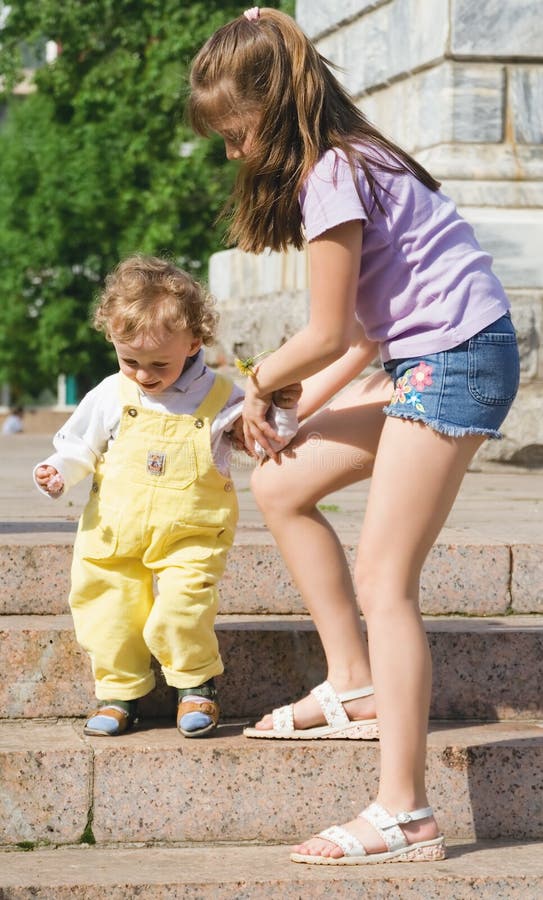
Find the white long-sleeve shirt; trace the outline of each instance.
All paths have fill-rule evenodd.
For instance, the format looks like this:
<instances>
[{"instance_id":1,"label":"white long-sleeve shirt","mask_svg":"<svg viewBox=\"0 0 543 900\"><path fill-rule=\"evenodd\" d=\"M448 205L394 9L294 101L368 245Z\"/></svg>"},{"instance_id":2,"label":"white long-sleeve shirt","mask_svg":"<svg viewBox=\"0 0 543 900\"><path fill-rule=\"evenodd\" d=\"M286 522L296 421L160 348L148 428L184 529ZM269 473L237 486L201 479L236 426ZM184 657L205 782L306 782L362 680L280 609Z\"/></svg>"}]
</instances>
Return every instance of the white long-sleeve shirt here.
<instances>
[{"instance_id":1,"label":"white long-sleeve shirt","mask_svg":"<svg viewBox=\"0 0 543 900\"><path fill-rule=\"evenodd\" d=\"M34 481L41 492L49 496L36 482L35 473L38 466L52 466L62 475L64 482L63 495L88 475L94 472L98 460L116 438L119 428L122 409L118 379L119 373L107 377L84 397L72 415L53 438L54 453L34 468ZM204 363L204 351L200 350L192 362L169 389L160 394L153 395L140 391L140 402L143 407L161 412L175 414L193 414L211 389L216 376ZM242 389L234 385L228 401L211 424L211 449L216 466L224 475L228 475L232 446L227 433L240 415L244 396ZM269 416L270 424L280 437L282 446L286 446L298 430L296 409L284 409L271 405Z\"/></svg>"}]
</instances>

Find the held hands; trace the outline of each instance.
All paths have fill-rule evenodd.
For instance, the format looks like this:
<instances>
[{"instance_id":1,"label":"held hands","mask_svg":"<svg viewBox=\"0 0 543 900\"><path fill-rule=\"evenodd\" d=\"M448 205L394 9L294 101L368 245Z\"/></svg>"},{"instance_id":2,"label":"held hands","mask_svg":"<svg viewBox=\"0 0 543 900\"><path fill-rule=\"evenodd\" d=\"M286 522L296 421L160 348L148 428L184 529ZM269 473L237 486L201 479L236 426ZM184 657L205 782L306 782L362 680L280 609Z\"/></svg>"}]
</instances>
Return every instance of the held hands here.
<instances>
[{"instance_id":1,"label":"held hands","mask_svg":"<svg viewBox=\"0 0 543 900\"><path fill-rule=\"evenodd\" d=\"M35 475L36 481L39 487L47 492L51 497L56 498L62 494L64 489L64 480L62 475L52 466L39 466L36 470Z\"/></svg>"},{"instance_id":2,"label":"held hands","mask_svg":"<svg viewBox=\"0 0 543 900\"><path fill-rule=\"evenodd\" d=\"M302 392L302 387L300 383L294 383L267 395L260 395L256 377L258 369L256 369L252 378L248 379L244 404L242 413L244 438L246 451L252 456L257 457L262 456L257 451L255 444L259 445L268 457L276 461L279 457L278 445L281 446L281 438L268 422L266 416L272 401L280 408L293 408L297 404ZM275 447L271 442L275 442Z\"/></svg>"}]
</instances>

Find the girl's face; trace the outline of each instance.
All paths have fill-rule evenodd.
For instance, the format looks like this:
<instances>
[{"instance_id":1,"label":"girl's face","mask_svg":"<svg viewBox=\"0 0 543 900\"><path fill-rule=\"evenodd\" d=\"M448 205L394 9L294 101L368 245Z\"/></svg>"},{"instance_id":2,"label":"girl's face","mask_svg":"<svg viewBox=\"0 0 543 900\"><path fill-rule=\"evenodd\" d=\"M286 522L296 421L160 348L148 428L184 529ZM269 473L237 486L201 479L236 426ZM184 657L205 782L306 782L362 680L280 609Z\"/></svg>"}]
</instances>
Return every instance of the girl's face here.
<instances>
[{"instance_id":1,"label":"girl's face","mask_svg":"<svg viewBox=\"0 0 543 900\"><path fill-rule=\"evenodd\" d=\"M143 332L138 334L128 343L112 337L112 342L116 351L121 371L131 380L135 382L145 393L158 394L172 386L181 374L188 358L198 352L202 342L200 338L195 338L190 329L185 329L171 334L165 331L155 335L149 335Z\"/></svg>"},{"instance_id":2,"label":"girl's face","mask_svg":"<svg viewBox=\"0 0 543 900\"><path fill-rule=\"evenodd\" d=\"M256 131L257 121L256 117L251 116L244 118L238 117L224 120L219 127L216 128L217 133L224 139L226 155L228 160L241 159L245 159L250 152L252 147Z\"/></svg>"}]
</instances>

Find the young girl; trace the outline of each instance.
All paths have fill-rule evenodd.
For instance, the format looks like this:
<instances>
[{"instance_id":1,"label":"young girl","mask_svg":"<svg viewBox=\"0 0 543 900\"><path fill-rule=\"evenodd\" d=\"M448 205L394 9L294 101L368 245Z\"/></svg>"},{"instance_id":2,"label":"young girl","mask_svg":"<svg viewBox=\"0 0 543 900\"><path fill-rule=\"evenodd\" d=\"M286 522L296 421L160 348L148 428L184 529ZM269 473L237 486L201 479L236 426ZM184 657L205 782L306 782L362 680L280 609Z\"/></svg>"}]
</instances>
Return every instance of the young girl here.
<instances>
[{"instance_id":1,"label":"young girl","mask_svg":"<svg viewBox=\"0 0 543 900\"><path fill-rule=\"evenodd\" d=\"M214 629L218 601L217 588L235 532L238 506L229 472L231 445L229 435L240 416L243 391L205 366L202 345L212 343L217 321L210 296L187 273L165 260L137 255L124 260L108 278L94 316L94 323L114 345L121 372L106 378L87 395L54 439L55 453L35 468L34 477L39 488L55 499L90 473L94 474L90 497L81 519L75 544L70 599L77 639L91 656L99 708L87 718L86 734L114 736L124 733L137 719L137 700L154 688L151 654L160 662L167 683L178 690L177 727L186 738L208 734L218 725L219 709L214 677L224 671ZM284 446L297 431L296 409L274 409L273 418L281 433L280 446ZM277 393L275 400L283 407L295 407L298 385Z\"/></svg>"},{"instance_id":2,"label":"young girl","mask_svg":"<svg viewBox=\"0 0 543 900\"><path fill-rule=\"evenodd\" d=\"M418 604L419 578L424 561L448 515L470 460L486 438L495 438L515 396L519 374L518 352L506 297L472 231L426 169L370 125L293 20L273 9L255 7L214 33L196 57L192 70L189 115L197 133L217 132L224 137L227 157L242 161L232 202L231 237L246 252L308 245L311 289L310 315L307 325L264 361L248 384L243 413L246 442L267 444L273 433L265 418L274 389L298 379L307 379L299 411L303 418L323 406L379 353L385 370L349 388L301 429L287 458L257 468L253 481L256 498L317 625L327 658L328 680L308 696L263 718L247 735L280 738L373 737L379 727L381 755L380 785L376 802L343 827L336 826L294 847L293 861L336 865L394 860L432 860L444 857L444 845L425 788L425 748L431 686L431 658ZM316 506L325 494L373 475L352 583L340 542ZM367 622L369 655L363 637L355 596Z\"/></svg>"}]
</instances>

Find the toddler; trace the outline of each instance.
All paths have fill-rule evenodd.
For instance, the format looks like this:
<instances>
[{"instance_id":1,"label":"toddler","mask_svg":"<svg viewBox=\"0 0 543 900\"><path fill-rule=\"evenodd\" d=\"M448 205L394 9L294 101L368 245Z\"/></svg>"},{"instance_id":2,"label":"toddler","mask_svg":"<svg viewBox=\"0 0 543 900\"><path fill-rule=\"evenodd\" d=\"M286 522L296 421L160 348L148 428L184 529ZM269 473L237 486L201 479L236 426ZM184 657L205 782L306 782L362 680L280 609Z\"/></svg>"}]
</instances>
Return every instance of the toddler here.
<instances>
[{"instance_id":1,"label":"toddler","mask_svg":"<svg viewBox=\"0 0 543 900\"><path fill-rule=\"evenodd\" d=\"M34 469L35 484L49 496L55 499L92 472L91 494L80 520L74 548L70 602L78 642L90 654L99 708L87 718L84 730L89 735L121 735L137 721L137 700L154 688L151 655L159 661L167 683L178 690L177 727L186 738L208 734L218 725L219 709L214 677L224 671L214 627L218 603L217 588L234 536L239 508L229 470L233 429L242 409L243 391L205 365L203 346L212 343L217 322L211 298L188 274L171 263L154 257L134 256L124 260L108 278L94 314L94 324L114 345L120 369L89 392L54 438L55 452ZM297 431L296 409L299 385L275 393L269 422L280 438L278 447L284 447Z\"/></svg>"}]
</instances>

